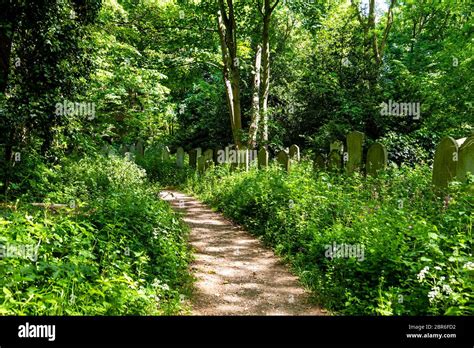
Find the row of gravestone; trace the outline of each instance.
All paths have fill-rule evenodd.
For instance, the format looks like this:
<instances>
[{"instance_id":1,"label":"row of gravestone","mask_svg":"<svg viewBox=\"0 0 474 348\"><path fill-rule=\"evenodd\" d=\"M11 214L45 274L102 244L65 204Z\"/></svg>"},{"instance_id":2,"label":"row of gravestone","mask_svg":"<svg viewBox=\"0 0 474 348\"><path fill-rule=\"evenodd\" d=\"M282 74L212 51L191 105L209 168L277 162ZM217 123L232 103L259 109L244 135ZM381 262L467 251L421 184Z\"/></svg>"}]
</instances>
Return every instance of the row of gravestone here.
<instances>
[{"instance_id":1,"label":"row of gravestone","mask_svg":"<svg viewBox=\"0 0 474 348\"><path fill-rule=\"evenodd\" d=\"M468 173L474 174L474 134L469 137L456 140L450 137L443 137L436 148L433 166L432 177L432 181L435 186L442 188L447 187L450 181L457 180L462 181L466 180ZM336 141L330 144L330 152L327 158L320 154L316 155L314 162L314 166L315 170L328 169L338 169L342 168L344 162L346 171L350 173L361 169L363 152L364 134L357 131L349 133L346 138L346 153L342 142ZM379 143L374 143L367 151L365 170L368 175L375 175L386 168L388 155L385 146Z\"/></svg>"},{"instance_id":2,"label":"row of gravestone","mask_svg":"<svg viewBox=\"0 0 474 348\"><path fill-rule=\"evenodd\" d=\"M123 155L127 153L132 154L135 156L144 156L144 152L145 146L144 142L141 138L134 143L130 145L128 145L122 144L119 149L119 153ZM105 153L109 153L111 148L110 145L103 147L103 152Z\"/></svg>"},{"instance_id":3,"label":"row of gravestone","mask_svg":"<svg viewBox=\"0 0 474 348\"><path fill-rule=\"evenodd\" d=\"M457 179L461 181L465 180L469 172L474 174L474 134L469 137L456 140L450 137L446 137L441 140L436 149L433 166L432 179L433 184L438 187L446 187L450 181ZM256 161L259 169L269 166L269 152L264 147L258 151L231 145L223 149L208 149L203 152L201 148L196 148L189 151L189 165L201 174L212 165L227 162L232 162L232 167L238 167L248 170L252 161ZM339 170L343 168L349 173L361 170L363 162L363 148L365 136L362 132L354 131L347 134L346 139L346 148L341 141L331 142L328 156L317 154L313 160L315 170ZM386 168L388 156L385 146L376 142L368 148L365 164L365 170L368 175L375 175ZM300 161L300 148L296 145L291 145L290 147L277 153L275 159L285 170L290 171L292 161ZM144 154L144 143L141 139L129 146L122 145L120 149L121 154L130 153L139 156ZM183 148L179 147L176 152L176 163L179 168L184 167L186 153ZM158 154L162 161L170 160L170 149L166 146L160 144ZM237 158L231 158L237 152Z\"/></svg>"},{"instance_id":4,"label":"row of gravestone","mask_svg":"<svg viewBox=\"0 0 474 348\"><path fill-rule=\"evenodd\" d=\"M269 165L269 153L267 149L263 148L259 150L250 150L244 147L239 147L235 145L231 145L223 149L219 148L215 149L208 149L203 152L201 148L196 148L189 151L189 164L192 168L197 169L199 173L202 173L211 166L215 164L231 163L231 168L241 168L244 170L248 170L252 162L256 162L258 168L262 169ZM279 152L275 159L285 170L289 171L291 166L291 161L300 161L300 151L298 145L293 145L288 148ZM184 167L184 148L178 147L176 154L176 162L178 167Z\"/></svg>"},{"instance_id":5,"label":"row of gravestone","mask_svg":"<svg viewBox=\"0 0 474 348\"><path fill-rule=\"evenodd\" d=\"M468 137L456 140L451 137L443 137L436 148L433 166L433 173L432 180L434 185L442 188L447 186L452 180L464 181L467 179L468 173L474 174L474 134Z\"/></svg>"},{"instance_id":6,"label":"row of gravestone","mask_svg":"<svg viewBox=\"0 0 474 348\"><path fill-rule=\"evenodd\" d=\"M331 143L328 155L316 154L313 164L316 171L329 169L330 170L339 170L345 167L346 173L351 173L362 170L363 158L363 148L365 136L362 132L354 131L347 134L345 152L343 142L338 140ZM385 146L379 143L374 143L368 150L365 163L366 173L370 175L377 175L378 171L382 171L387 167L388 155Z\"/></svg>"}]
</instances>

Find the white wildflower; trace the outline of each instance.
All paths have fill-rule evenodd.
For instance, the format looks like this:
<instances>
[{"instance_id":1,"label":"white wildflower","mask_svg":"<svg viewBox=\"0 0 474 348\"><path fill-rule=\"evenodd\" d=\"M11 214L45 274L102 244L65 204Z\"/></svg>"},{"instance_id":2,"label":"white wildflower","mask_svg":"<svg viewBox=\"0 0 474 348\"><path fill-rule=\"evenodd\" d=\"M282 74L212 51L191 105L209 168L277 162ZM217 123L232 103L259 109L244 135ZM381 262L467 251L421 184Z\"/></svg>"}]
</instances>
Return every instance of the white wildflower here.
<instances>
[{"instance_id":1,"label":"white wildflower","mask_svg":"<svg viewBox=\"0 0 474 348\"><path fill-rule=\"evenodd\" d=\"M463 268L465 268L469 270L474 270L474 262L470 262L472 261L468 262L465 264L464 264Z\"/></svg>"},{"instance_id":2,"label":"white wildflower","mask_svg":"<svg viewBox=\"0 0 474 348\"><path fill-rule=\"evenodd\" d=\"M450 286L446 284L445 283L442 287L442 291L447 295L450 295L452 292L452 290Z\"/></svg>"},{"instance_id":3,"label":"white wildflower","mask_svg":"<svg viewBox=\"0 0 474 348\"><path fill-rule=\"evenodd\" d=\"M441 270L443 269L439 266L435 266L434 269L442 271Z\"/></svg>"},{"instance_id":4,"label":"white wildflower","mask_svg":"<svg viewBox=\"0 0 474 348\"><path fill-rule=\"evenodd\" d=\"M417 277L420 282L424 280L426 273L428 273L429 269L429 267L427 266L423 268L417 276Z\"/></svg>"},{"instance_id":5,"label":"white wildflower","mask_svg":"<svg viewBox=\"0 0 474 348\"><path fill-rule=\"evenodd\" d=\"M434 287L428 294L428 296L430 303L434 301L440 294L439 287Z\"/></svg>"}]
</instances>

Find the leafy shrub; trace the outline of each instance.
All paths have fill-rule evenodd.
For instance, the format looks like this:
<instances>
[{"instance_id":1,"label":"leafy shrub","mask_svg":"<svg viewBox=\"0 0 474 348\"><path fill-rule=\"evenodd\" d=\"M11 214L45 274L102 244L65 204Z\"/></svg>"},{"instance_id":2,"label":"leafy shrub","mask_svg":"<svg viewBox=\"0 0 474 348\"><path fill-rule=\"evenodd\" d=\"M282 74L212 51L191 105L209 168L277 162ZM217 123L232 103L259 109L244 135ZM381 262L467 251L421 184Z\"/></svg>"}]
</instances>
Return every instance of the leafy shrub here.
<instances>
[{"instance_id":1,"label":"leafy shrub","mask_svg":"<svg viewBox=\"0 0 474 348\"><path fill-rule=\"evenodd\" d=\"M60 167L45 171L31 192L16 203L16 207L0 210L0 244L8 246L21 245L33 245L37 247L37 259L10 257L0 258L0 314L15 315L137 315L170 314L183 310L182 299L188 292L189 281L188 266L190 256L186 241L185 227L176 217L167 204L157 198L157 188L146 180L144 171L131 162L117 157L93 157L75 161L63 161ZM67 209L63 212L36 209L24 203L26 199L37 199L47 202L74 202L77 210Z\"/></svg>"},{"instance_id":2,"label":"leafy shrub","mask_svg":"<svg viewBox=\"0 0 474 348\"><path fill-rule=\"evenodd\" d=\"M376 178L354 175L350 177L343 174L314 173L307 162L295 166L290 175L273 166L267 170L231 173L226 167L219 167L199 179L191 179L187 185L188 189L260 237L288 261L304 283L311 289L324 306L334 311L346 314L402 315L443 314L474 314L473 289L472 225L474 201L466 186L459 184L450 186L448 199L442 194L439 198L431 188L431 172L428 166L404 167L390 170ZM328 258L326 252L332 243L364 246L363 260L356 257Z\"/></svg>"},{"instance_id":3,"label":"leafy shrub","mask_svg":"<svg viewBox=\"0 0 474 348\"><path fill-rule=\"evenodd\" d=\"M176 187L185 182L188 177L193 175L194 171L190 167L186 165L182 168L176 167L175 155L170 156L170 160L162 161L159 155L160 151L158 145L153 145L148 147L143 157L138 157L135 162L145 169L148 176L163 187Z\"/></svg>"}]
</instances>

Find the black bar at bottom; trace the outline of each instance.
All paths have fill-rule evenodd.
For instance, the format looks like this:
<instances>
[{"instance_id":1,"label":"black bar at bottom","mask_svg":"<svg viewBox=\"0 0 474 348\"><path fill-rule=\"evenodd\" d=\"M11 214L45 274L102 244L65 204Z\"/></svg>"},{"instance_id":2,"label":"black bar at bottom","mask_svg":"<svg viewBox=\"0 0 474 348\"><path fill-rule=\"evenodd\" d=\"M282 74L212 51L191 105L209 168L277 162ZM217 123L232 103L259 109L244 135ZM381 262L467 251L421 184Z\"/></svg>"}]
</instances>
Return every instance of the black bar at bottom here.
<instances>
[{"instance_id":1,"label":"black bar at bottom","mask_svg":"<svg viewBox=\"0 0 474 348\"><path fill-rule=\"evenodd\" d=\"M298 345L322 346L329 345L353 346L371 344L388 346L393 345L427 346L474 347L474 317L281 317L182 317L0 317L0 348L9 348L15 346L50 346L87 344L87 346L108 344L137 346L149 344L163 346L201 346L217 345L221 346L238 345L252 346L273 345L283 345L291 347ZM53 338L53 327L47 325L54 325L54 341Z\"/></svg>"}]
</instances>

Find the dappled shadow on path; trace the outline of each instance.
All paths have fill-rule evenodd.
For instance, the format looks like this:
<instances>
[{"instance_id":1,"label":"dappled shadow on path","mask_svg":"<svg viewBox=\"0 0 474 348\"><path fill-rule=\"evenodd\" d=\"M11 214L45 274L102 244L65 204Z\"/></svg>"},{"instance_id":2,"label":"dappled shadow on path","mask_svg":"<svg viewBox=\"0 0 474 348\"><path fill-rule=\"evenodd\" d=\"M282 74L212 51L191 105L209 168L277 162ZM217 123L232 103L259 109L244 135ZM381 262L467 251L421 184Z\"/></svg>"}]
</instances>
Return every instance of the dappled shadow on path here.
<instances>
[{"instance_id":1,"label":"dappled shadow on path","mask_svg":"<svg viewBox=\"0 0 474 348\"><path fill-rule=\"evenodd\" d=\"M236 226L219 214L193 198L176 191L163 191L160 196L165 200L169 201L173 208L183 214L183 219L191 227L190 242L195 252L195 260L192 265L192 270L197 280L195 286L196 290L193 299L193 315L323 315L322 311L316 306L308 302L309 295L303 290L296 277L292 275L273 253L262 245L260 241L241 228Z\"/></svg>"}]
</instances>

